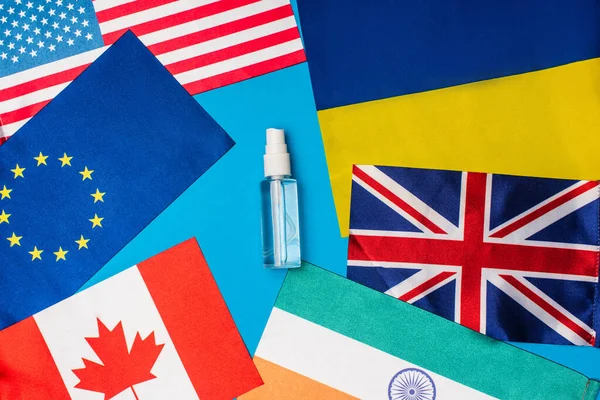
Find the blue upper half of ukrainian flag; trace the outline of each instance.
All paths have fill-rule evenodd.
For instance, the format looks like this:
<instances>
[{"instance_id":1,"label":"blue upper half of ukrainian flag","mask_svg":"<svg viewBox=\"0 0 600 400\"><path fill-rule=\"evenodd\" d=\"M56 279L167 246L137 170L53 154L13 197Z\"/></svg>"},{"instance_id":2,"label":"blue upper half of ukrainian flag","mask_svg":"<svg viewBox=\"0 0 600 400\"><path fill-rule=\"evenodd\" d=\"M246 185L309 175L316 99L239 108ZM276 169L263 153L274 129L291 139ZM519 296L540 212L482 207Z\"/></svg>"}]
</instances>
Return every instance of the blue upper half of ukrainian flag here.
<instances>
[{"instance_id":1,"label":"blue upper half of ukrainian flag","mask_svg":"<svg viewBox=\"0 0 600 400\"><path fill-rule=\"evenodd\" d=\"M159 214L233 145L233 141L165 69L132 33L127 33L0 148L0 329L19 321L73 294L118 251Z\"/></svg>"},{"instance_id":2,"label":"blue upper half of ukrainian flag","mask_svg":"<svg viewBox=\"0 0 600 400\"><path fill-rule=\"evenodd\" d=\"M450 0L390 1L298 0L299 13L317 108L319 110L441 88L544 69L600 56L600 2L593 0L530 0L518 1L492 0L481 2Z\"/></svg>"}]
</instances>

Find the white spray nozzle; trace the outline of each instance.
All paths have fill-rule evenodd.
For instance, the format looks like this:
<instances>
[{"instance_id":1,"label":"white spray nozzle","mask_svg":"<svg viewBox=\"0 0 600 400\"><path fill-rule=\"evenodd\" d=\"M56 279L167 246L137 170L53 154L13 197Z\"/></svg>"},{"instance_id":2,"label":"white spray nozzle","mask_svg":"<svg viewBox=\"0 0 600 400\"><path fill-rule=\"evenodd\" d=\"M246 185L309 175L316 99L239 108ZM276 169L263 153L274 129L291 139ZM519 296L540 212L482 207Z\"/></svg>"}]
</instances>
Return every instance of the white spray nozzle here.
<instances>
[{"instance_id":1,"label":"white spray nozzle","mask_svg":"<svg viewBox=\"0 0 600 400\"><path fill-rule=\"evenodd\" d=\"M268 128L266 132L266 143L264 159L264 171L265 177L274 176L291 176L290 158L285 141L285 134L283 129Z\"/></svg>"}]
</instances>

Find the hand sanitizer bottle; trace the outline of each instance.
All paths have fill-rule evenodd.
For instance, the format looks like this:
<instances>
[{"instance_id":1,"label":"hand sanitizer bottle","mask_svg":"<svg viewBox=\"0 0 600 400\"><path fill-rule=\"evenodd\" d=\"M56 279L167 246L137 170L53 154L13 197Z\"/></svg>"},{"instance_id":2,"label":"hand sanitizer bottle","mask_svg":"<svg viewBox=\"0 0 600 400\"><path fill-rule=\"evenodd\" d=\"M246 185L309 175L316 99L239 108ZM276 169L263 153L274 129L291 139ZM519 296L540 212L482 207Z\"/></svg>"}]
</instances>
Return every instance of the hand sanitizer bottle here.
<instances>
[{"instance_id":1,"label":"hand sanitizer bottle","mask_svg":"<svg viewBox=\"0 0 600 400\"><path fill-rule=\"evenodd\" d=\"M269 268L298 268L301 264L299 223L297 185L296 180L291 178L290 158L287 147L283 130L270 128L266 130L267 136L266 152L264 156L264 174L266 179L262 181L260 186L262 199L262 236L264 267Z\"/></svg>"}]
</instances>

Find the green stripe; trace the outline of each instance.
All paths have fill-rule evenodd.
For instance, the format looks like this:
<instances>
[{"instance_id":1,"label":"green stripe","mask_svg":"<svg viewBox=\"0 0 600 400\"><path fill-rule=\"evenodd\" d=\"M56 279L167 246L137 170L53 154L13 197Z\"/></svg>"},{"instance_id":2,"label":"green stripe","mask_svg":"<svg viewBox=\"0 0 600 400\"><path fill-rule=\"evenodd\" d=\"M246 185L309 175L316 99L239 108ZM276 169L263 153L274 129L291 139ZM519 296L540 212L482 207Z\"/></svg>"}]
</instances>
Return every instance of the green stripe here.
<instances>
[{"instance_id":1,"label":"green stripe","mask_svg":"<svg viewBox=\"0 0 600 400\"><path fill-rule=\"evenodd\" d=\"M386 352L480 391L501 399L535 400L564 399L582 400L595 399L599 389L598 382L589 380L582 374L505 343L487 337L471 330L312 265L304 263L302 268L288 272L276 303L277 307Z\"/></svg>"},{"instance_id":2,"label":"green stripe","mask_svg":"<svg viewBox=\"0 0 600 400\"><path fill-rule=\"evenodd\" d=\"M583 400L596 400L598 394L600 390L600 382L593 380L589 380L589 382L583 397Z\"/></svg>"}]
</instances>

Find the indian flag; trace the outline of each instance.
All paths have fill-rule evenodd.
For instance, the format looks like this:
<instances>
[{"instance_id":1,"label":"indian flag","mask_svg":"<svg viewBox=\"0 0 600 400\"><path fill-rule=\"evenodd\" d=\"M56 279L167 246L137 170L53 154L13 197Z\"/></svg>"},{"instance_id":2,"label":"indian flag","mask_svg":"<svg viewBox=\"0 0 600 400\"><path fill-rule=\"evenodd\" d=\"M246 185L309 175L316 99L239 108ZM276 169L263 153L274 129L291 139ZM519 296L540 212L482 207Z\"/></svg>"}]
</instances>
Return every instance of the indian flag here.
<instances>
[{"instance_id":1,"label":"indian flag","mask_svg":"<svg viewBox=\"0 0 600 400\"><path fill-rule=\"evenodd\" d=\"M266 384L239 398L245 400L264 399L357 399L424 400L467 399L549 399L554 398L591 400L596 398L600 384L574 371L502 342L490 338L314 266L304 264L303 268L288 273L254 357L254 361Z\"/></svg>"}]
</instances>

